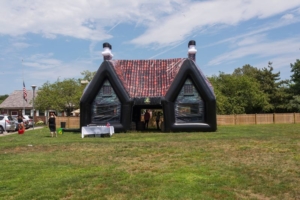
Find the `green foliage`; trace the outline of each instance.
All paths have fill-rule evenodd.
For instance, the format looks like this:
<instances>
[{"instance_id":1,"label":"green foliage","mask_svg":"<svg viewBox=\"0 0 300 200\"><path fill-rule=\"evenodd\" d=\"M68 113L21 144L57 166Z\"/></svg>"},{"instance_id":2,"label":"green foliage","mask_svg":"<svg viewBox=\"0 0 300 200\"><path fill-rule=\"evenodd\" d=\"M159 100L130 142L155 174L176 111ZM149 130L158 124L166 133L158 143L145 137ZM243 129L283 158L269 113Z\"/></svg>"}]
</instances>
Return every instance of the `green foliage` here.
<instances>
[{"instance_id":1,"label":"green foliage","mask_svg":"<svg viewBox=\"0 0 300 200\"><path fill-rule=\"evenodd\" d=\"M68 115L70 115L70 112L75 109L79 108L80 98L82 94L83 90L83 85L82 87L79 81L80 80L72 79L64 79L66 80L62 81L57 80L55 83L51 84L47 81L43 86L39 88L38 94L35 100L35 106L37 109L44 110L46 110L67 111Z\"/></svg>"},{"instance_id":2,"label":"green foliage","mask_svg":"<svg viewBox=\"0 0 300 200\"><path fill-rule=\"evenodd\" d=\"M85 76L83 78L83 80L86 80L90 82L93 78L96 73L96 71L92 72L88 70L84 70L86 71L81 72L81 75Z\"/></svg>"},{"instance_id":3,"label":"green foliage","mask_svg":"<svg viewBox=\"0 0 300 200\"><path fill-rule=\"evenodd\" d=\"M214 91L216 98L217 106L216 104L217 110L217 114L226 114L227 112L227 108L229 104L227 96L222 93L222 84L220 80L219 82L219 77L215 76L211 76L213 77L208 77L209 80L212 85L213 85Z\"/></svg>"},{"instance_id":4,"label":"green foliage","mask_svg":"<svg viewBox=\"0 0 300 200\"><path fill-rule=\"evenodd\" d=\"M260 85L260 90L266 95L267 99L267 105L265 105L263 110L254 110L250 113L261 112L259 111L268 112L283 112L287 110L287 103L291 97L289 93L289 89L286 87L288 83L288 81L286 80L280 81L280 72L274 73L273 71L272 62L269 62L267 67L266 67L262 69L258 69L249 65L245 65L241 68L236 69L233 73L235 75L243 76L247 76L252 78L256 80Z\"/></svg>"},{"instance_id":5,"label":"green foliage","mask_svg":"<svg viewBox=\"0 0 300 200\"><path fill-rule=\"evenodd\" d=\"M292 75L291 76L291 82L292 80L291 88L294 95L300 95L300 61L298 58L294 64L290 64L291 68Z\"/></svg>"},{"instance_id":6,"label":"green foliage","mask_svg":"<svg viewBox=\"0 0 300 200\"><path fill-rule=\"evenodd\" d=\"M300 95L295 95L297 96L293 96L293 97L289 102L287 106L290 112L291 111L296 112L300 112Z\"/></svg>"},{"instance_id":7,"label":"green foliage","mask_svg":"<svg viewBox=\"0 0 300 200\"><path fill-rule=\"evenodd\" d=\"M34 124L38 125L44 125L45 124L44 121L39 121Z\"/></svg>"},{"instance_id":8,"label":"green foliage","mask_svg":"<svg viewBox=\"0 0 300 200\"><path fill-rule=\"evenodd\" d=\"M244 65L242 68L238 68L234 70L233 75L242 76L247 76L251 77L255 79L257 79L257 77L259 73L259 69L256 68L248 64Z\"/></svg>"},{"instance_id":9,"label":"green foliage","mask_svg":"<svg viewBox=\"0 0 300 200\"><path fill-rule=\"evenodd\" d=\"M5 94L7 95L0 95L0 104L10 95Z\"/></svg>"},{"instance_id":10,"label":"green foliage","mask_svg":"<svg viewBox=\"0 0 300 200\"><path fill-rule=\"evenodd\" d=\"M273 69L272 64L270 61L267 68L262 68L264 69L260 70L257 78L260 83L262 91L266 94L267 94L269 101L269 105L270 105L267 111L271 112L275 112L286 111L286 104L288 101L288 91L286 87L283 87L286 85L287 81L280 81L280 72L276 73L273 73Z\"/></svg>"},{"instance_id":11,"label":"green foliage","mask_svg":"<svg viewBox=\"0 0 300 200\"><path fill-rule=\"evenodd\" d=\"M234 75L221 73L218 77L215 76L210 79L215 91L217 102L217 114L234 114L249 113L255 110L264 110L268 104L267 100L267 96L260 90L260 86L258 82L254 79L248 76Z\"/></svg>"}]
</instances>

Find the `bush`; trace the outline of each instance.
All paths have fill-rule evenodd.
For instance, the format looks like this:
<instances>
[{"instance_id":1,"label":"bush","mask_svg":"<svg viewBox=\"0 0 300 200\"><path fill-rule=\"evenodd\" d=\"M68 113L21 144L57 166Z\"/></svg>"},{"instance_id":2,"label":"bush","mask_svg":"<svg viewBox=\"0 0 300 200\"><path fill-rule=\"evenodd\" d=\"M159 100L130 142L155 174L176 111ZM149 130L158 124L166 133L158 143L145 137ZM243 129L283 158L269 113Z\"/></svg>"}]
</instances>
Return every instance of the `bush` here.
<instances>
[{"instance_id":1,"label":"bush","mask_svg":"<svg viewBox=\"0 0 300 200\"><path fill-rule=\"evenodd\" d=\"M44 125L45 124L44 121L39 121L34 124L38 125Z\"/></svg>"}]
</instances>

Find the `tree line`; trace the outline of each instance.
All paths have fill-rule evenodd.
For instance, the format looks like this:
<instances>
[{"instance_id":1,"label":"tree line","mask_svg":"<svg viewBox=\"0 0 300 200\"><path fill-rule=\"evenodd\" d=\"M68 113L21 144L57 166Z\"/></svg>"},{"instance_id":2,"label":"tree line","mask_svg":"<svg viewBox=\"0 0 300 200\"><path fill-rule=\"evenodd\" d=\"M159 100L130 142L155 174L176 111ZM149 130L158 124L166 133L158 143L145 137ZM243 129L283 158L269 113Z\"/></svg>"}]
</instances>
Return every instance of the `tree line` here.
<instances>
[{"instance_id":1,"label":"tree line","mask_svg":"<svg viewBox=\"0 0 300 200\"><path fill-rule=\"evenodd\" d=\"M298 58L295 63L291 64L291 79L284 80L280 80L280 72L275 73L271 62L268 63L267 67L259 69L248 64L234 70L232 74L227 74L223 72L208 78L214 88L217 104L217 114L235 114L268 113L299 112L300 110L300 61ZM81 85L81 80L86 80L91 81L96 72L91 72L87 70L82 72L83 78L79 79L65 79L62 81L58 80L53 83L45 82L39 89L38 94L35 100L35 108L41 110L48 110L65 111L70 115L72 111L79 108L80 99L86 85Z\"/></svg>"},{"instance_id":2,"label":"tree line","mask_svg":"<svg viewBox=\"0 0 300 200\"><path fill-rule=\"evenodd\" d=\"M300 112L300 60L297 59L295 63L290 65L292 74L290 79L280 80L280 72L275 73L271 62L268 63L268 66L261 69L256 68L248 64L234 70L233 74L227 74L220 72L218 76L207 77L213 86L217 102L217 114L235 114L272 113L295 112Z\"/></svg>"}]
</instances>

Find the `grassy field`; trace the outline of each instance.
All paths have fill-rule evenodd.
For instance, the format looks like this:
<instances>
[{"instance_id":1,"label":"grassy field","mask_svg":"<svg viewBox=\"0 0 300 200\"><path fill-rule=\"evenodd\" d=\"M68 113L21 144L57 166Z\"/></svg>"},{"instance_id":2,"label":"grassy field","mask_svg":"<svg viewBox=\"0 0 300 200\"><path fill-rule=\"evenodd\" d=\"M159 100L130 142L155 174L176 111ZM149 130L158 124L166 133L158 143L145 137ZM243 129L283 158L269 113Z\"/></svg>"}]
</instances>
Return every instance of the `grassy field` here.
<instances>
[{"instance_id":1,"label":"grassy field","mask_svg":"<svg viewBox=\"0 0 300 200\"><path fill-rule=\"evenodd\" d=\"M16 134L0 137L0 199L81 199L164 199L281 199L300 199L300 124L272 125L232 126L219 126L217 132L211 133L143 133L139 132L115 134L110 138L90 137L82 139L80 134L67 132L57 138L51 138L47 128L28 131L23 135Z\"/></svg>"}]
</instances>

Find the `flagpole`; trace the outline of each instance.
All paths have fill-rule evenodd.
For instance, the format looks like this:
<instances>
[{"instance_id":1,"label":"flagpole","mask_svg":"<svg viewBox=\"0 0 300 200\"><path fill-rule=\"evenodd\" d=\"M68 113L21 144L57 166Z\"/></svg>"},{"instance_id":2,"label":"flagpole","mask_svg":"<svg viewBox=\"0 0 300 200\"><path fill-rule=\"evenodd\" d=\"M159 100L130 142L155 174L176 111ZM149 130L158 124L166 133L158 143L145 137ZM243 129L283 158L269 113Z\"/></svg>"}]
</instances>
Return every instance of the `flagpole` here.
<instances>
[{"instance_id":1,"label":"flagpole","mask_svg":"<svg viewBox=\"0 0 300 200\"><path fill-rule=\"evenodd\" d=\"M22 93L23 105L23 109L22 114L24 117L25 113L25 106L24 91L24 71L23 67L24 69L23 64L23 57L22 59L22 76L23 84Z\"/></svg>"}]
</instances>

